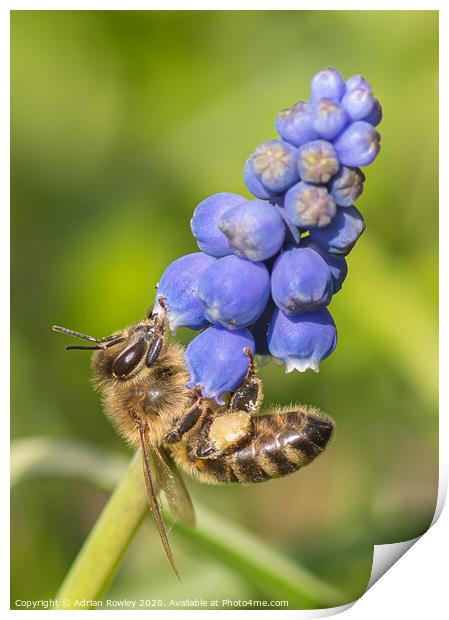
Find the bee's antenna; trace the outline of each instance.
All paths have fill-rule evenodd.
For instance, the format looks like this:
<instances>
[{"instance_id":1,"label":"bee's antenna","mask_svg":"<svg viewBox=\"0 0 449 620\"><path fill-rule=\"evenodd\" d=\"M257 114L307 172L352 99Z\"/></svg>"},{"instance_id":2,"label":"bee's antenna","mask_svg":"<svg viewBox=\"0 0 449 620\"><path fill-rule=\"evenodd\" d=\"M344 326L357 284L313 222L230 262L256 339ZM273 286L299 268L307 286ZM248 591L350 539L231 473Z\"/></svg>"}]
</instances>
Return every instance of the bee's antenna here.
<instances>
[{"instance_id":1,"label":"bee's antenna","mask_svg":"<svg viewBox=\"0 0 449 620\"><path fill-rule=\"evenodd\" d=\"M116 340L120 337L118 334L113 334L107 337L101 338L100 339L78 332L61 326L53 325L52 330L56 332L66 334L80 339L99 344L100 343Z\"/></svg>"},{"instance_id":2,"label":"bee's antenna","mask_svg":"<svg viewBox=\"0 0 449 620\"><path fill-rule=\"evenodd\" d=\"M53 325L52 330L56 332L72 336L89 342L96 343L92 346L76 345L69 345L64 348L67 350L103 350L111 347L125 340L125 338L118 334L114 334L104 338L98 339L88 335L64 327Z\"/></svg>"},{"instance_id":3,"label":"bee's antenna","mask_svg":"<svg viewBox=\"0 0 449 620\"><path fill-rule=\"evenodd\" d=\"M81 345L69 345L65 347L65 350L104 350L122 342L126 339L124 338L117 338L114 340L112 340L102 345L87 346Z\"/></svg>"}]
</instances>

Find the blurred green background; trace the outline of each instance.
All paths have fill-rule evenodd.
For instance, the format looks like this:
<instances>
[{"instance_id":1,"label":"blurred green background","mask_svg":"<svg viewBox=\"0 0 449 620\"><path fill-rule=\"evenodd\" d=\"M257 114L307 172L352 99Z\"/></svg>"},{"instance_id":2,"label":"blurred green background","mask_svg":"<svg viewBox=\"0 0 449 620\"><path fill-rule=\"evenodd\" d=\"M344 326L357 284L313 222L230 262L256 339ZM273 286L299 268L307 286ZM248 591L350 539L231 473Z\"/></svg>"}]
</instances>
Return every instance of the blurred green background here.
<instances>
[{"instance_id":1,"label":"blurred green background","mask_svg":"<svg viewBox=\"0 0 449 620\"><path fill-rule=\"evenodd\" d=\"M128 456L128 450L104 419L98 398L89 385L89 354L63 352L64 338L49 332L54 322L100 336L139 320L151 302L156 281L170 261L196 248L188 226L194 206L209 194L227 190L248 195L241 177L244 160L257 144L273 136L275 113L307 95L311 74L332 64L346 76L363 72L383 105L382 149L378 160L366 170L366 190L357 204L367 220L367 230L349 259L349 275L342 292L333 299L331 309L339 330L339 346L317 373L287 375L272 363L262 369L267 404L297 401L316 404L335 418L339 430L335 442L316 463L296 475L254 487L210 487L189 481L192 496L347 593L348 601L363 593L370 576L373 543L397 542L423 533L433 516L437 490L437 421L438 12L116 12L12 12L12 439L37 436L84 441ZM52 597L108 497L86 481L66 481L50 477L20 483L12 493L12 600ZM108 597L166 598L264 598L237 572L173 534L172 543L184 581L176 583L149 518L138 534L108 592ZM191 332L180 334L185 343Z\"/></svg>"}]
</instances>

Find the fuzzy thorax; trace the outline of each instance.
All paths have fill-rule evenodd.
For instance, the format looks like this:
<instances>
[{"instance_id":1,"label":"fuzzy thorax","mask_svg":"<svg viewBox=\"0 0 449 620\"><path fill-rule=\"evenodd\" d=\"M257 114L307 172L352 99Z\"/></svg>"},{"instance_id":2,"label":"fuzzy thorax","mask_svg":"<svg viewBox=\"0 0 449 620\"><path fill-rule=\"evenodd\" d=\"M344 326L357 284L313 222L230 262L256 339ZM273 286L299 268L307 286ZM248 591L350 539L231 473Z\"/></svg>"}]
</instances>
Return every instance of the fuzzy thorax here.
<instances>
[{"instance_id":1,"label":"fuzzy thorax","mask_svg":"<svg viewBox=\"0 0 449 620\"><path fill-rule=\"evenodd\" d=\"M188 374L185 368L183 358L183 348L176 343L166 342L155 364L150 367L143 365L137 373L126 380L121 380L114 377L112 371L113 362L121 351L120 345L96 352L93 356L92 361L94 386L101 394L105 414L119 434L131 445L136 448L140 445L139 430L133 415L140 419L146 428L146 436L150 445L156 446L161 444L164 436L191 403L192 393L185 385L188 380Z\"/></svg>"}]
</instances>

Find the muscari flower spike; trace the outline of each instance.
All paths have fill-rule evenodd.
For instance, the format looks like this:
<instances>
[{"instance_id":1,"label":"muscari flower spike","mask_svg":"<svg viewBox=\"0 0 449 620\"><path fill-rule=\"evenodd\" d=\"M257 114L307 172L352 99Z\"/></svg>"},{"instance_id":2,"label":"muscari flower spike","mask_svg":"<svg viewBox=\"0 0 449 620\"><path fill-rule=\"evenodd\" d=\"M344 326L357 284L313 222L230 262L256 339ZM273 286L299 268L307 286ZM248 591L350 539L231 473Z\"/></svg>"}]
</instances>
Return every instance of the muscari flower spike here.
<instances>
[{"instance_id":1,"label":"muscari flower spike","mask_svg":"<svg viewBox=\"0 0 449 620\"><path fill-rule=\"evenodd\" d=\"M280 138L266 141L256 148L245 164L244 179L249 190L258 200L252 200L227 192L208 197L197 206L191 221L192 231L202 251L179 259L167 268L158 290L166 299L171 327L187 326L196 329L213 324L192 341L186 352L186 361L191 377L189 387L201 386L204 395L222 403L224 392L236 389L249 365L243 350L247 345L260 356L270 355L284 361L287 371L314 369L334 350L337 338L334 322L326 307L341 288L349 270L345 258L365 229L364 219L354 204L363 191L365 177L360 167L370 164L379 153L380 137L376 129L382 118L382 108L366 78L355 74L345 81L335 68L330 67L312 76L309 101L301 101L281 111L276 118L275 126Z\"/></svg>"}]
</instances>

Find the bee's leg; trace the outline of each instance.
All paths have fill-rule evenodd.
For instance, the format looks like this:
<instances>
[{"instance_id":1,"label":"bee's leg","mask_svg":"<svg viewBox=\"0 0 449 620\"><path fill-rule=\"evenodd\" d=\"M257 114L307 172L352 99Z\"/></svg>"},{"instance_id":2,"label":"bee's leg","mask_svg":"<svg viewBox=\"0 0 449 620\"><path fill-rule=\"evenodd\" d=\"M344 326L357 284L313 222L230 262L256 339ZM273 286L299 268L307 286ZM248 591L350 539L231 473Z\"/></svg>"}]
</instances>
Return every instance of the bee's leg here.
<instances>
[{"instance_id":1,"label":"bee's leg","mask_svg":"<svg viewBox=\"0 0 449 620\"><path fill-rule=\"evenodd\" d=\"M169 444L171 444L179 442L185 433L192 429L198 421L202 413L203 409L202 404L203 398L200 390L196 388L196 398L191 408L187 412L165 436L164 441Z\"/></svg>"},{"instance_id":2,"label":"bee's leg","mask_svg":"<svg viewBox=\"0 0 449 620\"><path fill-rule=\"evenodd\" d=\"M215 459L224 454L231 452L235 449L240 446L253 435L253 419L250 413L244 410L236 411L230 411L229 409L222 413L214 413L210 410L207 411L199 432L194 450L196 459Z\"/></svg>"},{"instance_id":3,"label":"bee's leg","mask_svg":"<svg viewBox=\"0 0 449 620\"><path fill-rule=\"evenodd\" d=\"M155 336L148 349L146 360L146 366L151 367L155 362L159 356L163 347L164 343L166 326L168 318L168 309L165 303L164 297L161 294L158 299L161 309L161 314L156 323L155 328L156 331Z\"/></svg>"},{"instance_id":4,"label":"bee's leg","mask_svg":"<svg viewBox=\"0 0 449 620\"><path fill-rule=\"evenodd\" d=\"M246 376L238 388L233 394L229 406L229 411L234 412L243 411L253 415L258 412L263 400L263 392L262 381L256 375L254 359L251 349L247 348L244 351L249 359L249 367Z\"/></svg>"}]
</instances>

